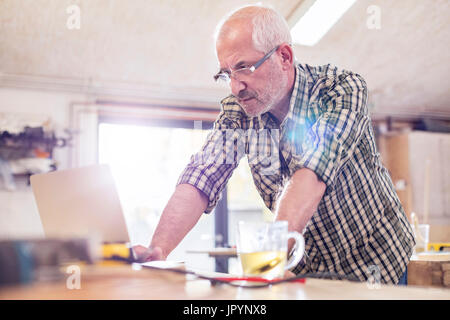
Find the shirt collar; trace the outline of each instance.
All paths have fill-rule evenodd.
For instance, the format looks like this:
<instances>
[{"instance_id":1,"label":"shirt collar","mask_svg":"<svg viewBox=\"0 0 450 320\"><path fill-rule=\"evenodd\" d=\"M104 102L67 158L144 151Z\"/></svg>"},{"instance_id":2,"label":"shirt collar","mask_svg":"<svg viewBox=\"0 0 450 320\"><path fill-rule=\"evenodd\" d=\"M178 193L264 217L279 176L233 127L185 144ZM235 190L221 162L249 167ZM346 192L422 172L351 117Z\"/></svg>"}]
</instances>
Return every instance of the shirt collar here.
<instances>
[{"instance_id":1,"label":"shirt collar","mask_svg":"<svg viewBox=\"0 0 450 320\"><path fill-rule=\"evenodd\" d=\"M289 105L289 110L285 118L282 122L280 126L281 128L285 126L287 122L291 120L298 121L300 117L300 113L303 102L303 94L305 91L305 87L306 81L304 71L301 65L297 64L295 68L295 81L290 100Z\"/></svg>"}]
</instances>

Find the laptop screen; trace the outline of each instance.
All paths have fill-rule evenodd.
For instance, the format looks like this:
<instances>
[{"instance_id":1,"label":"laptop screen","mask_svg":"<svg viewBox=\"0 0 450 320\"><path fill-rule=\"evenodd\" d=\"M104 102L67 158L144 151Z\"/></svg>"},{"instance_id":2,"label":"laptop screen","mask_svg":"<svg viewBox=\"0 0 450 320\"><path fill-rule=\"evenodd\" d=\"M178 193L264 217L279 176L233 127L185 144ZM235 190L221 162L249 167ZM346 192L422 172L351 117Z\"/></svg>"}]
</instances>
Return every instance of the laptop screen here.
<instances>
[{"instance_id":1,"label":"laptop screen","mask_svg":"<svg viewBox=\"0 0 450 320\"><path fill-rule=\"evenodd\" d=\"M114 180L108 165L95 165L86 167L51 172L31 176L30 181L41 220L46 237L95 237L103 242L129 242L128 231Z\"/></svg>"}]
</instances>

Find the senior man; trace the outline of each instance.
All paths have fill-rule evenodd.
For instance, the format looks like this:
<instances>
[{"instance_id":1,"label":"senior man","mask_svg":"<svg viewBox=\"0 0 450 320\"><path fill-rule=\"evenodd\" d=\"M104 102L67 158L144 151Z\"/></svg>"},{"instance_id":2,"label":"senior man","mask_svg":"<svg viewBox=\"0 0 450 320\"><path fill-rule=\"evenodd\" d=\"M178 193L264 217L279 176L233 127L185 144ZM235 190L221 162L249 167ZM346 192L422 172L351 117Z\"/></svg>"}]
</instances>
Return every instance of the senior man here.
<instances>
[{"instance_id":1,"label":"senior man","mask_svg":"<svg viewBox=\"0 0 450 320\"><path fill-rule=\"evenodd\" d=\"M213 78L228 81L232 94L221 101L221 111L202 149L194 156L181 175L174 193L165 208L153 237L149 250L140 246L134 249L143 260L165 259L197 222L201 215L212 211L233 171L237 167L241 153L236 150L236 139L241 139L247 156L251 156L249 151L259 140L254 134L234 135L231 141L224 139L224 132L228 130L260 132L264 130L271 132L269 140L276 138L271 150L279 161L270 171L259 157L253 157L249 162L256 187L266 205L276 216L276 220L288 220L290 230L301 232L305 239L305 257L292 271L296 274L328 272L353 276L365 282L376 270L382 283L403 283L407 264L412 253L414 242L412 230L397 196L389 174L382 164L376 146L367 106L367 85L360 75L328 65L315 67L295 62L289 28L283 17L272 9L259 6L247 6L232 13L219 25L216 37L216 49L220 70ZM232 161L218 160L213 150L219 145L228 154L233 154Z\"/></svg>"}]
</instances>

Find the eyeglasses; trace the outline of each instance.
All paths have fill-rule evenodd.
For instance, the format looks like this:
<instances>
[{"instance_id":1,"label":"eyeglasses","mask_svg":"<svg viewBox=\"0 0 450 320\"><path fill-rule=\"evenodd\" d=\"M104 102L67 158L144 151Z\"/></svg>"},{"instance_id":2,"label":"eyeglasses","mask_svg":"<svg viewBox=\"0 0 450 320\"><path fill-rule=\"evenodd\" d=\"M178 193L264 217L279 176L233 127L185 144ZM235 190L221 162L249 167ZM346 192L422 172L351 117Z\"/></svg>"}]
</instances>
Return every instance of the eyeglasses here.
<instances>
[{"instance_id":1,"label":"eyeglasses","mask_svg":"<svg viewBox=\"0 0 450 320\"><path fill-rule=\"evenodd\" d=\"M221 71L215 75L214 76L214 80L216 81L221 80L226 82L226 84L230 82L232 77L236 79L241 76L246 76L250 75L268 59L279 47L280 46L277 46L270 51L262 58L254 64L252 66L248 66L242 65L244 66L239 67L235 70L229 71Z\"/></svg>"}]
</instances>

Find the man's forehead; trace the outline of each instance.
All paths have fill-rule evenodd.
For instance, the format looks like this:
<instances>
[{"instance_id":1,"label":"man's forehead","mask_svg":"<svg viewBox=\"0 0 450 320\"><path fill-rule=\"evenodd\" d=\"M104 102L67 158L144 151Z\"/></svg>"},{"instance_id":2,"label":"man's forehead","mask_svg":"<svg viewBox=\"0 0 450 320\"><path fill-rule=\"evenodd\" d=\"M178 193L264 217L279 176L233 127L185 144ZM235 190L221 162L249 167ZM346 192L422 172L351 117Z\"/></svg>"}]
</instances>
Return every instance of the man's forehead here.
<instances>
[{"instance_id":1,"label":"man's forehead","mask_svg":"<svg viewBox=\"0 0 450 320\"><path fill-rule=\"evenodd\" d=\"M243 30L237 26L232 26L224 25L219 36L218 41L219 42L225 42L223 41L230 42L234 42L239 41L246 36L246 30Z\"/></svg>"},{"instance_id":2,"label":"man's forehead","mask_svg":"<svg viewBox=\"0 0 450 320\"><path fill-rule=\"evenodd\" d=\"M218 34L218 38L225 38L229 37L230 38L247 37L251 37L252 29L252 23L249 19L241 18L236 19L231 19L223 23Z\"/></svg>"},{"instance_id":3,"label":"man's forehead","mask_svg":"<svg viewBox=\"0 0 450 320\"><path fill-rule=\"evenodd\" d=\"M238 63L236 60L257 54L256 50L254 49L252 40L251 27L241 22L238 23L226 24L222 27L222 29L216 43L217 56L220 64Z\"/></svg>"},{"instance_id":4,"label":"man's forehead","mask_svg":"<svg viewBox=\"0 0 450 320\"><path fill-rule=\"evenodd\" d=\"M231 67L232 68L241 63L249 62L253 62L257 57L259 53L255 50L251 44L245 47L243 46L219 47L217 54L219 64L221 69L226 69Z\"/></svg>"},{"instance_id":5,"label":"man's forehead","mask_svg":"<svg viewBox=\"0 0 450 320\"><path fill-rule=\"evenodd\" d=\"M220 31L217 38L216 48L218 49L219 46L224 46L226 47L231 46L235 46L244 45L252 42L252 29L251 25L246 20L242 19L238 19L234 20L225 22Z\"/></svg>"}]
</instances>

